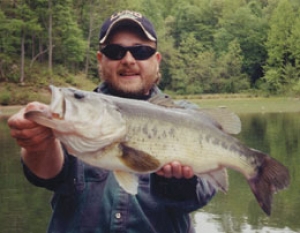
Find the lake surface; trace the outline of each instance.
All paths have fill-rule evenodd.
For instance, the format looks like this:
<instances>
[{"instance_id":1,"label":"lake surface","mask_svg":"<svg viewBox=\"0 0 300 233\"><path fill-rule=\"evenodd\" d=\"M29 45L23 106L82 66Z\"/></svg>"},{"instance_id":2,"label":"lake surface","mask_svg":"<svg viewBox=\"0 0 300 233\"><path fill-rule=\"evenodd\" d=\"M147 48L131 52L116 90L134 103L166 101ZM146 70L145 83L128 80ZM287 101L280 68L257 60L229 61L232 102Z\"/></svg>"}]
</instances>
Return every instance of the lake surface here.
<instances>
[{"instance_id":1,"label":"lake surface","mask_svg":"<svg viewBox=\"0 0 300 233\"><path fill-rule=\"evenodd\" d=\"M229 172L229 190L227 194L219 193L216 196L206 207L193 213L194 224L198 233L289 233L300 232L300 223L299 219L300 213L300 113L276 113L271 114L253 114L241 115L242 125L242 133L237 137L251 147L261 150L270 154L289 168L291 177L291 184L289 188L275 195L273 202L273 209L271 217L266 216L259 207L246 181L239 173L232 171ZM23 176L20 163L19 152L19 148L9 135L9 131L5 119L0 120L0 232L11 233L41 233L46 231L51 212L50 205L51 193L45 190L35 187L28 183Z\"/></svg>"}]
</instances>

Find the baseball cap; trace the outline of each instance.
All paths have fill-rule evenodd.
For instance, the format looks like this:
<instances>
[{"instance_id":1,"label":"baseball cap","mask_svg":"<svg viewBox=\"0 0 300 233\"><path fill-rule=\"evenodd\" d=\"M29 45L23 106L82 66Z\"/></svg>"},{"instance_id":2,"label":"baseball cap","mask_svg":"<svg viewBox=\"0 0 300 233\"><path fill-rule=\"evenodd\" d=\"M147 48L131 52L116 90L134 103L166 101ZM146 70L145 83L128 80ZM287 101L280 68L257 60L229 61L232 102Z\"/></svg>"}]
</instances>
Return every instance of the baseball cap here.
<instances>
[{"instance_id":1,"label":"baseball cap","mask_svg":"<svg viewBox=\"0 0 300 233\"><path fill-rule=\"evenodd\" d=\"M141 28L148 39L155 42L157 41L157 38L156 33L154 27L150 21L140 13L138 12L131 11L127 10L125 10L114 14L104 22L101 28L99 36L99 44L103 44L106 40L114 27L123 23L125 24L123 25L130 25L130 22L131 23L135 24Z\"/></svg>"}]
</instances>

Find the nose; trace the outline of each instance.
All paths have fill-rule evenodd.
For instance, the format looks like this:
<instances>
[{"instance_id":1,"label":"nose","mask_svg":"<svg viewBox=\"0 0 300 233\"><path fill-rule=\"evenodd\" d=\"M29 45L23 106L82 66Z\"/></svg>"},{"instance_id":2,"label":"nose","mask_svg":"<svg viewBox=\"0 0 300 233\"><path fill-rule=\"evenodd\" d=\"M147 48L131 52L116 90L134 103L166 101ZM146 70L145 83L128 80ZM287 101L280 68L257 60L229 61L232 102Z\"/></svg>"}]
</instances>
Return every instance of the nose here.
<instances>
[{"instance_id":1,"label":"nose","mask_svg":"<svg viewBox=\"0 0 300 233\"><path fill-rule=\"evenodd\" d=\"M135 59L130 52L131 51L127 51L125 55L121 60L122 63L134 63L137 61Z\"/></svg>"}]
</instances>

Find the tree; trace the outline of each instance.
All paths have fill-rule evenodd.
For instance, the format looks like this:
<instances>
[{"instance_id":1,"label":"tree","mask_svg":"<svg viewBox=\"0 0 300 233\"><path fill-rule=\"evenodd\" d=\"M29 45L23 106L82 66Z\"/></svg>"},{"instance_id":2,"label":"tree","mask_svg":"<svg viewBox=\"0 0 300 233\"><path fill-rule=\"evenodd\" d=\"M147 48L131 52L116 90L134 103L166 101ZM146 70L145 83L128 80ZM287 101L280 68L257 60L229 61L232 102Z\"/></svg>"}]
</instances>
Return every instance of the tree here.
<instances>
[{"instance_id":1,"label":"tree","mask_svg":"<svg viewBox=\"0 0 300 233\"><path fill-rule=\"evenodd\" d=\"M247 75L242 73L242 69L243 61L242 51L239 43L237 39L236 39L229 43L228 52L224 52L217 61L217 67L219 78L218 76L219 83L218 81L219 86L215 85L214 92L224 92L235 93L240 91L249 89L250 83Z\"/></svg>"},{"instance_id":2,"label":"tree","mask_svg":"<svg viewBox=\"0 0 300 233\"><path fill-rule=\"evenodd\" d=\"M0 82L2 79L8 82L7 73L9 70L9 65L11 62L11 58L9 55L10 52L14 52L14 46L12 46L11 34L10 32L11 28L8 25L8 20L1 9L0 10L0 59Z\"/></svg>"},{"instance_id":3,"label":"tree","mask_svg":"<svg viewBox=\"0 0 300 233\"><path fill-rule=\"evenodd\" d=\"M293 27L295 16L296 18L295 12L289 0L282 0L275 9L270 20L270 29L268 34L268 38L266 42L266 47L268 54L267 63L264 68L265 74L264 80L266 81L267 87L271 92L278 92L285 86L290 82L290 78L286 74L285 67L294 62L289 43L292 32L292 25Z\"/></svg>"},{"instance_id":4,"label":"tree","mask_svg":"<svg viewBox=\"0 0 300 233\"><path fill-rule=\"evenodd\" d=\"M25 45L27 37L31 36L32 34L37 32L41 30L41 28L37 21L37 18L35 14L29 7L26 3L27 2L22 2L22 4L17 4L14 12L15 12L16 17L19 19L18 24L19 27L17 33L21 39L20 38L21 54L20 77L19 82L23 84L25 77L25 70L24 72L25 66Z\"/></svg>"},{"instance_id":5,"label":"tree","mask_svg":"<svg viewBox=\"0 0 300 233\"><path fill-rule=\"evenodd\" d=\"M62 1L58 1L52 2L53 22L52 30L53 32L53 42L52 42L55 46L54 50L55 56L54 61L63 64L70 69L74 69L74 71L79 68L75 65L83 61L85 52L86 43L83 37L83 32L79 27L76 19L74 13L72 6L72 2L69 0Z\"/></svg>"},{"instance_id":6,"label":"tree","mask_svg":"<svg viewBox=\"0 0 300 233\"><path fill-rule=\"evenodd\" d=\"M294 91L297 91L297 93L300 93L300 46L299 42L300 34L300 17L299 15L300 11L300 7L295 15L296 18L294 20L291 31L291 34L288 41L289 47L289 52L291 55L291 61L286 67L284 75L286 76L285 79L290 79L290 83Z\"/></svg>"},{"instance_id":7,"label":"tree","mask_svg":"<svg viewBox=\"0 0 300 233\"><path fill-rule=\"evenodd\" d=\"M213 5L207 0L201 0L197 5L189 3L179 5L175 15L176 23L175 21L174 26L173 35L175 39L176 37L175 46L178 46L183 39L190 33L194 33L195 38L203 44L204 48L209 49L212 47L213 37L218 20L217 18L218 12L216 14L213 8Z\"/></svg>"},{"instance_id":8,"label":"tree","mask_svg":"<svg viewBox=\"0 0 300 233\"><path fill-rule=\"evenodd\" d=\"M213 65L214 59L214 55L209 52L204 50L202 43L196 40L195 35L192 33L186 35L186 38L183 38L178 50L173 55L171 62L169 63L170 67L170 74L172 77L172 86L173 90L180 94L198 94L210 91L210 84L209 80L211 77L211 69Z\"/></svg>"},{"instance_id":9,"label":"tree","mask_svg":"<svg viewBox=\"0 0 300 233\"><path fill-rule=\"evenodd\" d=\"M52 33L53 23L53 13L52 0L48 0L48 52L48 67L50 74L52 80L52 72L53 52L53 37Z\"/></svg>"},{"instance_id":10,"label":"tree","mask_svg":"<svg viewBox=\"0 0 300 233\"><path fill-rule=\"evenodd\" d=\"M267 22L262 15L261 6L256 2L251 1L248 5L239 6L235 11L232 11L232 8L228 9L229 12L224 13L220 24L221 26L218 31L215 35L215 49L218 54L222 53L227 50L229 45L233 40L237 40L240 46L243 56L242 72L246 73L251 79L252 86L263 75L262 70L266 56L265 43L267 35Z\"/></svg>"}]
</instances>

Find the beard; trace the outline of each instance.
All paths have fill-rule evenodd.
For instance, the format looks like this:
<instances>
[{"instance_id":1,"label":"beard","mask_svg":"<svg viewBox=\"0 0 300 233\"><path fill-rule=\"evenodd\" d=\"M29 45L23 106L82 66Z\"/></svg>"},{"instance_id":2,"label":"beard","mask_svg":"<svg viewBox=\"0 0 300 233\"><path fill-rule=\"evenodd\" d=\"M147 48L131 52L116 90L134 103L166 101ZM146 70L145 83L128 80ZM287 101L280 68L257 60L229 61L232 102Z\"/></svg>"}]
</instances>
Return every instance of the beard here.
<instances>
[{"instance_id":1,"label":"beard","mask_svg":"<svg viewBox=\"0 0 300 233\"><path fill-rule=\"evenodd\" d=\"M111 78L110 73L103 69L99 66L99 75L104 83L105 81L106 87L107 89L110 94L118 97L134 99L138 99L145 100L149 98L151 94L153 87L158 83L159 79L159 77L147 77L148 82L142 82L138 84L135 85L131 83L124 83L116 81L114 78Z\"/></svg>"},{"instance_id":2,"label":"beard","mask_svg":"<svg viewBox=\"0 0 300 233\"><path fill-rule=\"evenodd\" d=\"M148 99L150 96L151 91L152 87L151 86L150 90L145 90L144 88L140 88L135 90L127 89L118 85L116 85L112 83L105 80L108 90L110 94L118 97L134 99ZM147 92L149 92L149 94L144 94Z\"/></svg>"}]
</instances>

